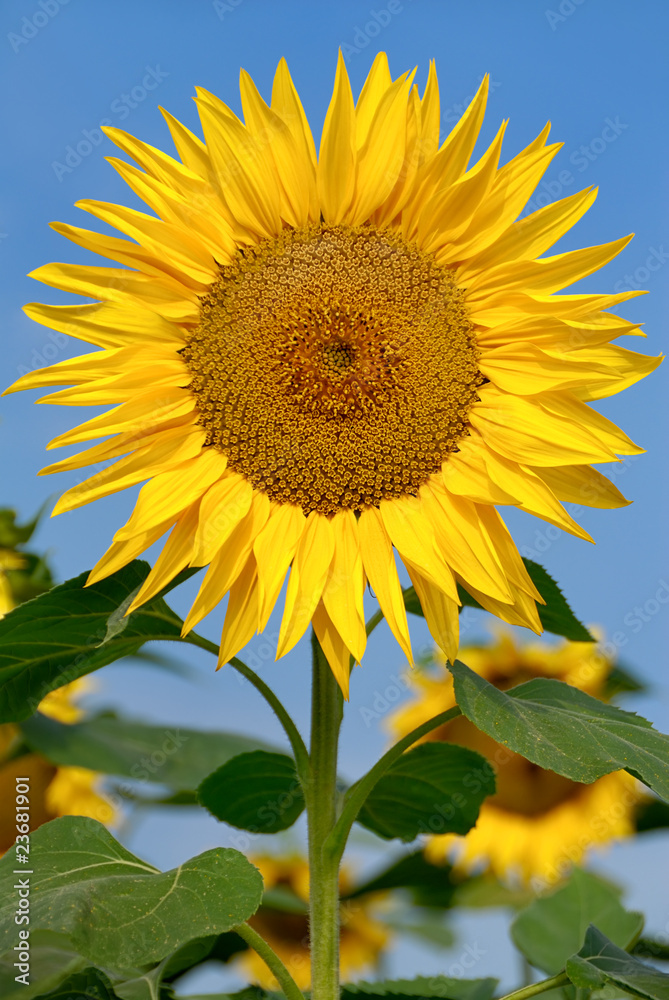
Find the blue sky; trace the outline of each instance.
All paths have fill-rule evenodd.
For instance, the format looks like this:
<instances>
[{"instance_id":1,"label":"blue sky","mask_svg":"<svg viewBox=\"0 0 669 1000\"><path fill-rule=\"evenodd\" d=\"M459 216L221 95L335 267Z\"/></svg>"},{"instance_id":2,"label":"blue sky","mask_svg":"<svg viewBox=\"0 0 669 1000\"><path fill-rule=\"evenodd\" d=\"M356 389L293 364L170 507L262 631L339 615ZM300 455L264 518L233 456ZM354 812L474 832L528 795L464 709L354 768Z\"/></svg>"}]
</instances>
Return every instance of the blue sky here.
<instances>
[{"instance_id":1,"label":"blue sky","mask_svg":"<svg viewBox=\"0 0 669 1000\"><path fill-rule=\"evenodd\" d=\"M665 349L669 234L666 193L668 75L666 49L669 8L662 0L646 0L633 6L621 0L508 0L504 2L417 0L324 3L259 0L95 0L4 0L0 14L0 77L5 98L0 112L5 140L0 197L0 234L3 385L27 370L80 353L77 345L29 321L20 310L25 301L67 302L69 297L27 279L27 272L52 260L96 262L47 228L52 219L87 226L74 202L85 197L140 206L104 158L116 151L98 130L101 123L118 125L156 146L172 149L159 104L197 131L193 86L209 88L239 113L238 73L244 66L267 97L277 60L285 55L316 136L330 97L338 46L342 46L356 93L377 51L386 50L394 74L418 65L417 82L423 87L430 57L436 60L441 89L443 134L449 131L486 72L491 73L491 93L481 143L489 143L503 118L510 118L502 159L510 158L552 120L552 138L565 143L535 195L536 206L593 184L601 186L598 201L576 228L559 242L558 251L609 241L633 231L636 238L614 262L579 286L579 290L603 292L641 287L651 294L620 306L620 314L646 324L648 339L640 349L656 354ZM652 683L652 691L632 704L665 731L669 729L669 689L664 652L669 618L669 560L662 478L666 463L666 372L662 369L646 381L598 407L649 451L616 467L615 483L635 504L620 511L584 511L579 518L598 543L594 547L520 514L507 518L522 553L546 564L583 620L600 624L615 640L622 658ZM274 723L254 696L223 671L215 676L207 659L194 658L192 681L130 665L113 666L100 675L97 702L165 722L276 733ZM64 408L32 406L38 392L3 399L0 414L0 446L5 474L2 501L28 516L48 497L74 483L74 476L39 480L47 440L89 414ZM132 509L130 491L44 523L37 537L62 580L91 567ZM356 671L342 749L342 771L357 776L386 742L381 723L365 725L365 712L402 671L401 655L383 627L372 641L363 670ZM165 867L227 839L226 830L203 818L192 824L176 817L171 821L145 820L128 831L129 846ZM617 848L599 867L641 865L632 899L651 914L651 928L660 932L669 918L656 875L667 839L653 835L640 844ZM259 638L252 647L262 672L306 722L307 650L302 646L276 665ZM403 947L391 961L391 971L407 974L444 967L478 931L468 916L450 959ZM500 947L490 942L476 975L500 967ZM485 634L485 617L473 615L467 637ZM186 587L173 602L183 612L194 589ZM484 925L488 942L504 926L501 920ZM427 633L416 627L416 646L428 644ZM516 971L508 961L501 968L510 980ZM216 989L215 976L197 988ZM202 630L215 638L216 620Z\"/></svg>"}]
</instances>

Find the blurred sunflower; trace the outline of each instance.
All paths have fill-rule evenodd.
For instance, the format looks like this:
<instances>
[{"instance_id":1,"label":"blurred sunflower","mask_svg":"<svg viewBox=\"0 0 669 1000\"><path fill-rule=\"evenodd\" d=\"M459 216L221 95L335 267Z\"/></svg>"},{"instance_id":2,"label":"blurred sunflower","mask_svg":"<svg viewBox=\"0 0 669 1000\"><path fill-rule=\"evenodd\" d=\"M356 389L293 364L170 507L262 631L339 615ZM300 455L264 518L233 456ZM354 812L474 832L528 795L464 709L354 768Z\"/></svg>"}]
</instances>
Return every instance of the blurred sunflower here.
<instances>
[{"instance_id":1,"label":"blurred sunflower","mask_svg":"<svg viewBox=\"0 0 669 1000\"><path fill-rule=\"evenodd\" d=\"M498 877L512 876L539 885L561 879L571 866L578 863L590 847L634 834L636 808L644 797L638 782L624 771L613 772L589 784L580 784L535 765L483 733L462 716L426 735L425 741L448 741L476 750L490 760L496 770L497 792L484 801L476 826L464 837L449 834L430 837L425 848L426 857L435 864L452 858L457 869L468 871L483 865ZM496 642L487 646L463 648L460 657L475 672L503 691L537 677L559 679L598 698L604 698L606 683L615 663L595 643L566 643L553 647L537 643L519 646L509 634L500 634ZM416 695L408 705L395 711L388 722L395 738L404 735L423 722L456 704L451 676L444 671L441 658L437 674L418 670L406 679Z\"/></svg>"},{"instance_id":2,"label":"blurred sunflower","mask_svg":"<svg viewBox=\"0 0 669 1000\"><path fill-rule=\"evenodd\" d=\"M300 856L286 857L257 856L249 859L261 871L267 896L264 903L248 923L259 932L287 967L300 988L305 989L310 986L310 961L308 921L309 873L307 861ZM375 965L389 939L388 929L372 916L370 903L357 900L343 901L340 907L340 969L342 981L348 981L358 973ZM238 961L252 981L268 989L279 989L278 985L264 963L254 951L250 950L242 954ZM340 873L340 890L343 895L349 887L346 871Z\"/></svg>"},{"instance_id":3,"label":"blurred sunflower","mask_svg":"<svg viewBox=\"0 0 669 1000\"><path fill-rule=\"evenodd\" d=\"M0 508L0 619L19 604L34 597L50 588L53 582L48 564L44 556L20 550L29 541L41 517L41 512L30 522L20 526L16 522L16 512L9 508Z\"/></svg>"},{"instance_id":4,"label":"blurred sunflower","mask_svg":"<svg viewBox=\"0 0 669 1000\"><path fill-rule=\"evenodd\" d=\"M2 724L0 728L0 800L8 805L0 814L0 856L14 844L16 837L16 819L14 805L17 778L28 778L30 786L29 826L32 831L46 822L63 815L88 816L108 825L116 817L113 807L96 789L99 777L95 772L79 767L57 766L37 753L22 753L20 729L12 724ZM74 724L84 715L75 700L89 687L89 681L80 679L48 694L41 702L38 711L64 724Z\"/></svg>"},{"instance_id":5,"label":"blurred sunflower","mask_svg":"<svg viewBox=\"0 0 669 1000\"><path fill-rule=\"evenodd\" d=\"M627 503L617 489L590 465L643 451L587 402L618 392L652 371L660 362L609 343L624 334L640 334L636 325L604 310L639 293L554 295L609 262L630 239L540 258L593 204L597 192L591 188L517 219L561 144L546 145L549 127L504 166L498 166L506 121L479 160L469 165L483 119L488 81L440 147L439 89L433 64L421 98L410 72L392 80L385 54L377 55L356 104L341 55L318 154L284 59L278 65L269 106L243 70L240 83L244 122L207 90L196 90L205 143L164 111L179 160L112 127L107 134L139 167L112 158L112 164L155 215L93 200L77 205L127 236L122 239L59 223L56 231L126 269L51 263L32 275L55 288L100 300L90 305L27 305L28 316L102 349L20 378L11 389L71 385L40 402L113 408L54 439L51 447L108 439L43 470L52 473L118 460L62 495L55 512L67 511L145 480L133 512L89 577L91 583L116 571L172 530L132 608L144 603L187 565L209 567L184 627L188 632L229 593L219 658L222 665L265 626L291 568L276 654L282 657L312 624L345 695L348 689L350 655L359 662L366 646L362 596L369 581L399 645L411 660L410 641L394 551L407 568L437 643L451 659L458 649L458 582L502 620L542 631L535 602L541 600L494 505L516 505L582 538L589 538L562 507L561 500L608 508Z\"/></svg>"}]
</instances>

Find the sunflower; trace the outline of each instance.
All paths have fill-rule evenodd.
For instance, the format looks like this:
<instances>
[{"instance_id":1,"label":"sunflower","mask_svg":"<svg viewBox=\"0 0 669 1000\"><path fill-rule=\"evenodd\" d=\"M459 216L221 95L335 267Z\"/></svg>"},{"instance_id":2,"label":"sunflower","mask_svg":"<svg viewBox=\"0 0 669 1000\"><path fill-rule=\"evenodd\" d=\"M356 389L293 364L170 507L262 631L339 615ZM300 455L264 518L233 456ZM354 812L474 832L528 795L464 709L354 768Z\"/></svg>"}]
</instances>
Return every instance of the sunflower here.
<instances>
[{"instance_id":1,"label":"sunflower","mask_svg":"<svg viewBox=\"0 0 669 1000\"><path fill-rule=\"evenodd\" d=\"M18 570L24 569L26 565L25 557L20 553L8 548L0 548L0 618L4 617L10 611L16 606L16 598L7 571Z\"/></svg>"},{"instance_id":2,"label":"sunflower","mask_svg":"<svg viewBox=\"0 0 669 1000\"><path fill-rule=\"evenodd\" d=\"M306 859L296 856L285 857L259 856L250 859L262 874L265 890L269 895L266 901L249 921L250 925L258 931L286 965L299 987L306 990L310 984L310 954L308 920L309 871ZM342 980L347 981L358 973L375 965L389 938L389 931L372 914L369 901L365 902L356 899L342 902L340 906L340 968ZM255 952L248 950L238 960L251 980L267 989L277 989L278 985L264 963ZM344 894L349 887L348 875L343 869L340 875L340 891Z\"/></svg>"},{"instance_id":3,"label":"sunflower","mask_svg":"<svg viewBox=\"0 0 669 1000\"><path fill-rule=\"evenodd\" d=\"M461 716L424 737L425 741L448 741L477 750L491 761L496 771L497 793L484 801L476 826L464 837L447 834L430 836L425 848L426 857L435 864L453 858L458 869L467 871L484 866L500 878L511 876L539 887L562 878L572 865L580 861L590 847L633 834L635 809L644 796L637 781L624 771L613 772L586 786L535 765L492 739ZM537 677L558 679L602 699L607 678L615 664L598 644L568 642L552 647L537 643L519 646L509 634L501 633L492 645L462 649L461 656L470 668L502 691ZM437 673L418 671L407 679L415 694L414 700L391 715L388 725L397 738L455 704L452 677L443 670L443 658L434 657L439 666Z\"/></svg>"},{"instance_id":4,"label":"sunflower","mask_svg":"<svg viewBox=\"0 0 669 1000\"><path fill-rule=\"evenodd\" d=\"M169 537L130 610L148 600L186 566L209 567L183 628L188 633L229 593L218 663L224 664L266 625L290 569L276 657L289 652L311 623L345 695L348 689L350 657L360 662L366 641L362 594L369 583L401 648L413 658L395 554L408 570L436 642L451 659L458 647L458 582L500 619L541 631L536 602L541 601L495 505L516 505L581 538L589 538L564 509L561 500L608 508L628 502L592 465L643 451L587 402L616 393L649 373L659 362L610 343L621 335L639 334L638 326L604 310L637 294L554 294L611 261L630 239L541 258L591 206L597 193L591 187L518 220L518 216L560 147L547 142L549 127L504 166L499 165L505 122L482 157L469 166L484 115L488 80L440 147L439 83L432 64L422 98L409 72L393 80L384 53L377 55L356 104L341 54L318 153L284 59L278 65L269 106L243 70L240 83L244 123L212 93L196 90L205 143L164 111L178 155L176 159L114 127L105 134L139 166L112 157L111 164L155 215L99 201L83 200L77 206L123 233L126 240L58 223L55 231L123 268L58 264L38 268L31 276L57 288L98 300L91 304L26 306L33 319L101 349L22 377L11 389L69 385L39 401L67 405L111 408L53 440L50 447L107 439L43 470L50 473L115 461L61 496L54 512L67 511L144 481L132 514L88 577L94 583L127 564L169 531Z\"/></svg>"},{"instance_id":5,"label":"sunflower","mask_svg":"<svg viewBox=\"0 0 669 1000\"><path fill-rule=\"evenodd\" d=\"M115 811L107 799L101 796L97 789L99 777L95 772L79 767L57 766L37 753L20 753L21 738L19 729L12 724L0 725L0 800L8 804L0 816L0 856L14 844L16 837L16 819L14 805L17 779L27 778L30 786L29 824L31 831L54 818L66 815L87 816L107 824L114 821ZM65 724L73 724L81 719L83 712L76 704L76 699L90 686L86 680L80 679L48 694L39 705L39 712Z\"/></svg>"}]
</instances>

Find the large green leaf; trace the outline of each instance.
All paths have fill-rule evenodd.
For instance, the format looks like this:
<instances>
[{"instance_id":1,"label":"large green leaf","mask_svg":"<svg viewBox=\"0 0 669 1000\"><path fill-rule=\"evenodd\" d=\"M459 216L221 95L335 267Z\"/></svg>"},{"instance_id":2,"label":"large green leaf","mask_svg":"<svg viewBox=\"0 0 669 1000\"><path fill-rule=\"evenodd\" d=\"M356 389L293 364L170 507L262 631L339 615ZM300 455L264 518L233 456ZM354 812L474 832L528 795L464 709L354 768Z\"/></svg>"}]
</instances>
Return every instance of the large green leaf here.
<instances>
[{"instance_id":1,"label":"large green leaf","mask_svg":"<svg viewBox=\"0 0 669 1000\"><path fill-rule=\"evenodd\" d=\"M17 960L17 954L13 946L18 943L18 926L16 935L11 947L0 958L0 997L4 1000L32 1000L54 988L68 975L80 970L89 963L73 950L66 940L49 932L35 930L30 933L30 971L28 985L15 980L19 970L13 965Z\"/></svg>"},{"instance_id":2,"label":"large green leaf","mask_svg":"<svg viewBox=\"0 0 669 1000\"><path fill-rule=\"evenodd\" d=\"M36 1000L120 1000L108 976L98 969L89 967L70 975L57 986L46 993L40 993Z\"/></svg>"},{"instance_id":3,"label":"large green leaf","mask_svg":"<svg viewBox=\"0 0 669 1000\"><path fill-rule=\"evenodd\" d=\"M385 839L399 838L405 841L413 841L420 833L467 833L476 822L482 800L495 792L494 770L486 759L474 751L452 744L432 742L418 745L400 757L378 781L359 812L357 821Z\"/></svg>"},{"instance_id":4,"label":"large green leaf","mask_svg":"<svg viewBox=\"0 0 669 1000\"><path fill-rule=\"evenodd\" d=\"M652 1000L669 1000L669 975L644 964L614 944L593 924L586 931L585 941L581 949L566 962L566 971L571 981L577 988L588 989L598 989L611 984L635 995Z\"/></svg>"},{"instance_id":5,"label":"large green leaf","mask_svg":"<svg viewBox=\"0 0 669 1000\"><path fill-rule=\"evenodd\" d=\"M56 764L67 766L80 766L104 773L119 775L168 786L177 791L195 790L215 766L241 753L258 747L260 741L240 734L199 731L170 726L156 726L121 718L102 716L74 725L66 725L39 714L21 724L25 741L31 748Z\"/></svg>"},{"instance_id":6,"label":"large green leaf","mask_svg":"<svg viewBox=\"0 0 669 1000\"><path fill-rule=\"evenodd\" d=\"M503 692L457 660L450 668L455 679L455 695L461 711L482 731L532 762L578 782L589 783L612 771L625 769L641 779L663 798L669 799L669 737L656 731L648 721L639 716L602 702L559 680L535 679Z\"/></svg>"},{"instance_id":7,"label":"large green leaf","mask_svg":"<svg viewBox=\"0 0 669 1000\"><path fill-rule=\"evenodd\" d=\"M435 866L426 861L423 851L419 850L402 856L376 875L355 886L346 894L346 898L356 898L369 893L401 888L409 891L415 904L419 906L445 908L452 906L457 884L451 878L451 867L447 865Z\"/></svg>"},{"instance_id":8,"label":"large green leaf","mask_svg":"<svg viewBox=\"0 0 669 1000\"><path fill-rule=\"evenodd\" d=\"M0 621L0 722L20 721L32 715L45 695L51 690L91 672L121 657L135 653L146 642L153 639L179 639L182 621L159 596L126 618L125 613L150 569L148 562L136 560L112 576L89 587L84 586L88 573L83 574L14 609Z\"/></svg>"},{"instance_id":9,"label":"large green leaf","mask_svg":"<svg viewBox=\"0 0 669 1000\"><path fill-rule=\"evenodd\" d=\"M420 976L413 979L382 980L377 982L357 982L353 984L345 984L342 988L342 1000L370 1000L374 998L390 997L394 1000L414 1000L414 998L448 1000L491 1000L498 982L495 978L465 979L456 979L438 975L428 977ZM469 946L470 951L476 950Z\"/></svg>"},{"instance_id":10,"label":"large green leaf","mask_svg":"<svg viewBox=\"0 0 669 1000\"><path fill-rule=\"evenodd\" d=\"M516 917L511 927L512 940L531 964L553 976L562 970L567 959L582 946L588 926L594 923L617 945L628 947L639 934L643 925L643 916L639 913L627 911L620 902L620 890L592 874L576 869L567 884L549 896L536 899Z\"/></svg>"},{"instance_id":11,"label":"large green leaf","mask_svg":"<svg viewBox=\"0 0 669 1000\"><path fill-rule=\"evenodd\" d=\"M593 637L587 629L575 616L558 585L542 566L528 559L522 559L530 577L545 601L545 605L536 604L540 620L545 630L573 641L594 641ZM407 611L423 617L423 612L414 588L410 587L404 591L404 600ZM468 593L464 587L458 584L458 594L462 605L482 609L478 601Z\"/></svg>"},{"instance_id":12,"label":"large green leaf","mask_svg":"<svg viewBox=\"0 0 669 1000\"><path fill-rule=\"evenodd\" d=\"M305 808L305 801L293 759L287 755L262 751L255 751L236 756L212 773L203 781L198 790L199 801L218 819L239 828L267 834L280 831L292 826Z\"/></svg>"},{"instance_id":13,"label":"large green leaf","mask_svg":"<svg viewBox=\"0 0 669 1000\"><path fill-rule=\"evenodd\" d=\"M192 939L228 931L254 913L262 898L262 880L259 872L237 850L219 848L208 851L163 874L133 855L120 845L103 825L85 817L64 817L43 825L31 835L30 901L30 928L50 930L65 936L82 956L106 969L136 974L137 967L155 964ZM10 850L0 862L0 953L15 944L17 897L14 852Z\"/></svg>"}]
</instances>

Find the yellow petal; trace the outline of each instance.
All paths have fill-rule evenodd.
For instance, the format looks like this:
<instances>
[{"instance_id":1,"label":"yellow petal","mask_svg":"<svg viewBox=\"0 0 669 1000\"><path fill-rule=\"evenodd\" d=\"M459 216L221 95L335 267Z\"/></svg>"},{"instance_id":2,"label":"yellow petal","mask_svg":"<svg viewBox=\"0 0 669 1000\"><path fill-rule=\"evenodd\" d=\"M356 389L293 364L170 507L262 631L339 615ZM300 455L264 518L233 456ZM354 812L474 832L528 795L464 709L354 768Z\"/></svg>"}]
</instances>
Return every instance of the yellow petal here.
<instances>
[{"instance_id":1,"label":"yellow petal","mask_svg":"<svg viewBox=\"0 0 669 1000\"><path fill-rule=\"evenodd\" d=\"M199 520L191 560L192 566L202 566L209 563L249 511L253 496L253 486L244 476L227 469L223 478L209 487L202 500Z\"/></svg>"},{"instance_id":2,"label":"yellow petal","mask_svg":"<svg viewBox=\"0 0 669 1000\"><path fill-rule=\"evenodd\" d=\"M298 145L302 149L306 160L310 161L315 171L317 161L315 147L309 124L298 94L290 75L286 60L282 57L278 64L273 84L272 97L272 107L283 119L290 129Z\"/></svg>"},{"instance_id":3,"label":"yellow petal","mask_svg":"<svg viewBox=\"0 0 669 1000\"><path fill-rule=\"evenodd\" d=\"M107 551L91 570L86 582L87 587L111 575L131 562L145 551L165 533L171 526L174 520L166 520L152 525L150 530L136 534L131 538L119 541L115 539Z\"/></svg>"},{"instance_id":4,"label":"yellow petal","mask_svg":"<svg viewBox=\"0 0 669 1000\"><path fill-rule=\"evenodd\" d=\"M195 409L195 399L181 388L167 386L144 393L117 407L93 418L53 439L47 447L49 449L82 442L107 435L121 432L129 434L142 433L148 429L152 429L171 422L185 422Z\"/></svg>"},{"instance_id":5,"label":"yellow petal","mask_svg":"<svg viewBox=\"0 0 669 1000\"><path fill-rule=\"evenodd\" d=\"M299 640L309 624L323 591L334 552L334 534L330 520L316 512L312 512L307 518L307 523L297 548L289 580L277 651L277 659L289 651Z\"/></svg>"},{"instance_id":6,"label":"yellow petal","mask_svg":"<svg viewBox=\"0 0 669 1000\"><path fill-rule=\"evenodd\" d=\"M466 230L455 240L437 253L437 261L443 265L453 261L463 261L483 251L500 238L512 224L562 145L556 144L549 147L541 147L530 153L529 147L498 171L488 194L479 207Z\"/></svg>"},{"instance_id":7,"label":"yellow petal","mask_svg":"<svg viewBox=\"0 0 669 1000\"><path fill-rule=\"evenodd\" d=\"M361 661L366 645L366 635L363 604L363 596L365 584L356 517L352 510L343 509L332 518L331 524L335 540L334 553L330 566L329 574L322 593L322 601L333 624L357 662Z\"/></svg>"},{"instance_id":8,"label":"yellow petal","mask_svg":"<svg viewBox=\"0 0 669 1000\"><path fill-rule=\"evenodd\" d=\"M526 466L500 456L488 448L485 459L490 475L504 489L516 498L518 506L532 514L539 517L584 540L593 541L590 535L576 523L562 506L543 480Z\"/></svg>"},{"instance_id":9,"label":"yellow petal","mask_svg":"<svg viewBox=\"0 0 669 1000\"><path fill-rule=\"evenodd\" d=\"M592 273L608 263L623 250L632 238L630 235L609 243L581 249L545 258L507 263L490 268L470 281L467 291L467 302L474 302L501 292L505 295L516 290L520 291L546 294L555 292Z\"/></svg>"},{"instance_id":10,"label":"yellow petal","mask_svg":"<svg viewBox=\"0 0 669 1000\"><path fill-rule=\"evenodd\" d=\"M404 497L388 501L383 501L378 505L385 529L403 561L421 567L422 574L437 587L457 602L457 589L450 569L438 549L432 524L419 499L415 497Z\"/></svg>"},{"instance_id":11,"label":"yellow petal","mask_svg":"<svg viewBox=\"0 0 669 1000\"><path fill-rule=\"evenodd\" d=\"M198 300L195 291L176 283L166 275L164 279L118 268L106 268L90 266L53 263L34 270L29 276L62 290L92 298L117 302L126 302L130 299L167 320L178 323L198 321Z\"/></svg>"},{"instance_id":12,"label":"yellow petal","mask_svg":"<svg viewBox=\"0 0 669 1000\"><path fill-rule=\"evenodd\" d=\"M190 428L184 432L180 429L178 434L161 436L153 444L140 448L133 454L116 462L112 465L68 490L61 496L54 509L54 515L78 508L96 500L160 474L172 475L163 471L177 466L182 469L184 463L196 461L201 451L205 435L201 428ZM138 530L146 530L147 525ZM155 521L165 519L161 517Z\"/></svg>"},{"instance_id":13,"label":"yellow petal","mask_svg":"<svg viewBox=\"0 0 669 1000\"><path fill-rule=\"evenodd\" d=\"M488 149L474 166L449 188L438 190L434 197L427 202L421 216L417 231L418 242L423 250L436 253L450 241L455 239L466 229L479 206L488 195L494 180L500 158L503 136L508 122L504 121Z\"/></svg>"},{"instance_id":14,"label":"yellow petal","mask_svg":"<svg viewBox=\"0 0 669 1000\"><path fill-rule=\"evenodd\" d=\"M638 453L638 449L607 420L578 400L562 398L559 402L553 397L567 397L566 393L544 393L537 397L521 397L499 392L491 392L471 407L470 421L492 448L507 459L516 460L528 465L542 467L603 462L614 460L617 451L623 454ZM549 396L553 401L553 406L549 408Z\"/></svg>"},{"instance_id":15,"label":"yellow petal","mask_svg":"<svg viewBox=\"0 0 669 1000\"><path fill-rule=\"evenodd\" d=\"M259 594L257 568L255 558L251 551L245 564L231 588L222 632L217 669L232 659L250 640L256 632L259 612Z\"/></svg>"},{"instance_id":16,"label":"yellow petal","mask_svg":"<svg viewBox=\"0 0 669 1000\"><path fill-rule=\"evenodd\" d=\"M548 486L557 497L562 501L607 509L613 509L626 506L631 503L620 492L614 484L600 473L587 465L565 466L557 468L537 468L536 473Z\"/></svg>"},{"instance_id":17,"label":"yellow petal","mask_svg":"<svg viewBox=\"0 0 669 1000\"><path fill-rule=\"evenodd\" d=\"M254 540L265 524L269 513L269 501L266 494L256 491L253 496L251 506L248 512L236 526L231 534L222 545L212 561L198 593L182 628L182 635L186 635L219 603L235 582L251 554ZM257 627L257 610L255 628Z\"/></svg>"},{"instance_id":18,"label":"yellow petal","mask_svg":"<svg viewBox=\"0 0 669 1000\"><path fill-rule=\"evenodd\" d=\"M345 699L349 700L349 688L351 665L351 654L328 615L326 610L321 600L315 609L312 620L314 631L325 656L330 666Z\"/></svg>"},{"instance_id":19,"label":"yellow petal","mask_svg":"<svg viewBox=\"0 0 669 1000\"><path fill-rule=\"evenodd\" d=\"M456 659L459 645L459 607L457 603L431 584L429 580L423 576L415 566L407 563L407 570L421 605L430 633L439 647L445 654L448 660L452 662Z\"/></svg>"},{"instance_id":20,"label":"yellow petal","mask_svg":"<svg viewBox=\"0 0 669 1000\"><path fill-rule=\"evenodd\" d=\"M310 206L316 197L315 178L309 164L305 164L303 154L283 119L264 102L250 76L242 69L240 77L240 88L244 118L247 127L264 153L271 155L280 183L280 215L287 223L296 228L306 225L309 220Z\"/></svg>"},{"instance_id":21,"label":"yellow petal","mask_svg":"<svg viewBox=\"0 0 669 1000\"><path fill-rule=\"evenodd\" d=\"M532 395L546 391L581 388L605 379L609 371L615 379L615 369L607 367L602 357L598 358L595 354L579 356L573 352L567 354L554 351L545 351L531 343L521 341L487 350L479 360L479 369L489 380L503 390L520 395Z\"/></svg>"},{"instance_id":22,"label":"yellow petal","mask_svg":"<svg viewBox=\"0 0 669 1000\"><path fill-rule=\"evenodd\" d=\"M143 486L139 493L133 513L127 524L115 537L119 539L127 538L150 529L152 525L168 518L174 518L205 493L208 488L224 474L227 463L226 457L214 448L205 448L198 456L182 463L179 467L155 476Z\"/></svg>"},{"instance_id":23,"label":"yellow petal","mask_svg":"<svg viewBox=\"0 0 669 1000\"><path fill-rule=\"evenodd\" d=\"M142 341L172 344L177 351L184 344L184 332L180 327L149 310L141 309L126 302L108 302L83 305L59 306L37 303L30 303L24 306L25 313L33 320L55 330L104 348L122 347Z\"/></svg>"},{"instance_id":24,"label":"yellow petal","mask_svg":"<svg viewBox=\"0 0 669 1000\"><path fill-rule=\"evenodd\" d=\"M391 541L379 512L376 508L368 507L361 512L358 522L358 533L364 569L390 628L410 663L414 663L402 590L399 580Z\"/></svg>"},{"instance_id":25,"label":"yellow petal","mask_svg":"<svg viewBox=\"0 0 669 1000\"><path fill-rule=\"evenodd\" d=\"M322 215L325 222L336 226L345 219L355 192L356 170L355 134L356 124L352 93L341 50L338 61L333 94L324 122L317 169L317 184Z\"/></svg>"},{"instance_id":26,"label":"yellow petal","mask_svg":"<svg viewBox=\"0 0 669 1000\"><path fill-rule=\"evenodd\" d=\"M427 83L421 102L420 156L421 162L427 161L436 155L439 143L440 127L440 97L435 60L430 60Z\"/></svg>"},{"instance_id":27,"label":"yellow petal","mask_svg":"<svg viewBox=\"0 0 669 1000\"><path fill-rule=\"evenodd\" d=\"M238 221L261 238L277 236L281 231L281 221L279 211L279 191L276 176L259 144L233 114L221 112L222 103L204 90L197 88L197 103L207 145L216 174L217 181L226 203Z\"/></svg>"},{"instance_id":28,"label":"yellow petal","mask_svg":"<svg viewBox=\"0 0 669 1000\"><path fill-rule=\"evenodd\" d=\"M269 520L254 542L254 552L258 567L259 589L259 631L264 629L280 592L286 574L306 526L306 519L300 507L287 504L279 504L271 507Z\"/></svg>"},{"instance_id":29,"label":"yellow petal","mask_svg":"<svg viewBox=\"0 0 669 1000\"><path fill-rule=\"evenodd\" d=\"M498 511L493 506L480 504L476 507L479 519L486 528L489 536L503 564L507 580L511 586L514 596L518 589L543 605L545 602L533 583L527 571L516 546Z\"/></svg>"},{"instance_id":30,"label":"yellow petal","mask_svg":"<svg viewBox=\"0 0 669 1000\"><path fill-rule=\"evenodd\" d=\"M392 83L386 52L379 52L375 57L355 107L356 131L356 148L360 149L365 143L374 118L382 98Z\"/></svg>"},{"instance_id":31,"label":"yellow petal","mask_svg":"<svg viewBox=\"0 0 669 1000\"><path fill-rule=\"evenodd\" d=\"M357 152L357 172L355 196L348 217L351 225L361 225L390 195L403 168L406 145L407 105L411 79L402 77L391 85L381 99L369 128L365 143Z\"/></svg>"},{"instance_id":32,"label":"yellow petal","mask_svg":"<svg viewBox=\"0 0 669 1000\"><path fill-rule=\"evenodd\" d=\"M198 512L199 504L196 502L186 509L178 518L159 556L126 614L131 613L150 600L183 570L189 564L198 520Z\"/></svg>"},{"instance_id":33,"label":"yellow petal","mask_svg":"<svg viewBox=\"0 0 669 1000\"><path fill-rule=\"evenodd\" d=\"M476 586L500 600L511 600L511 595L501 563L478 517L476 506L469 500L449 494L437 477L433 477L421 489L421 499L427 515L431 520L440 552L455 574L470 579Z\"/></svg>"},{"instance_id":34,"label":"yellow petal","mask_svg":"<svg viewBox=\"0 0 669 1000\"><path fill-rule=\"evenodd\" d=\"M598 189L592 187L549 205L516 222L498 238L494 244L468 260L459 270L462 280L467 282L476 274L501 264L520 259L533 259L548 249L584 215L596 200Z\"/></svg>"}]
</instances>

